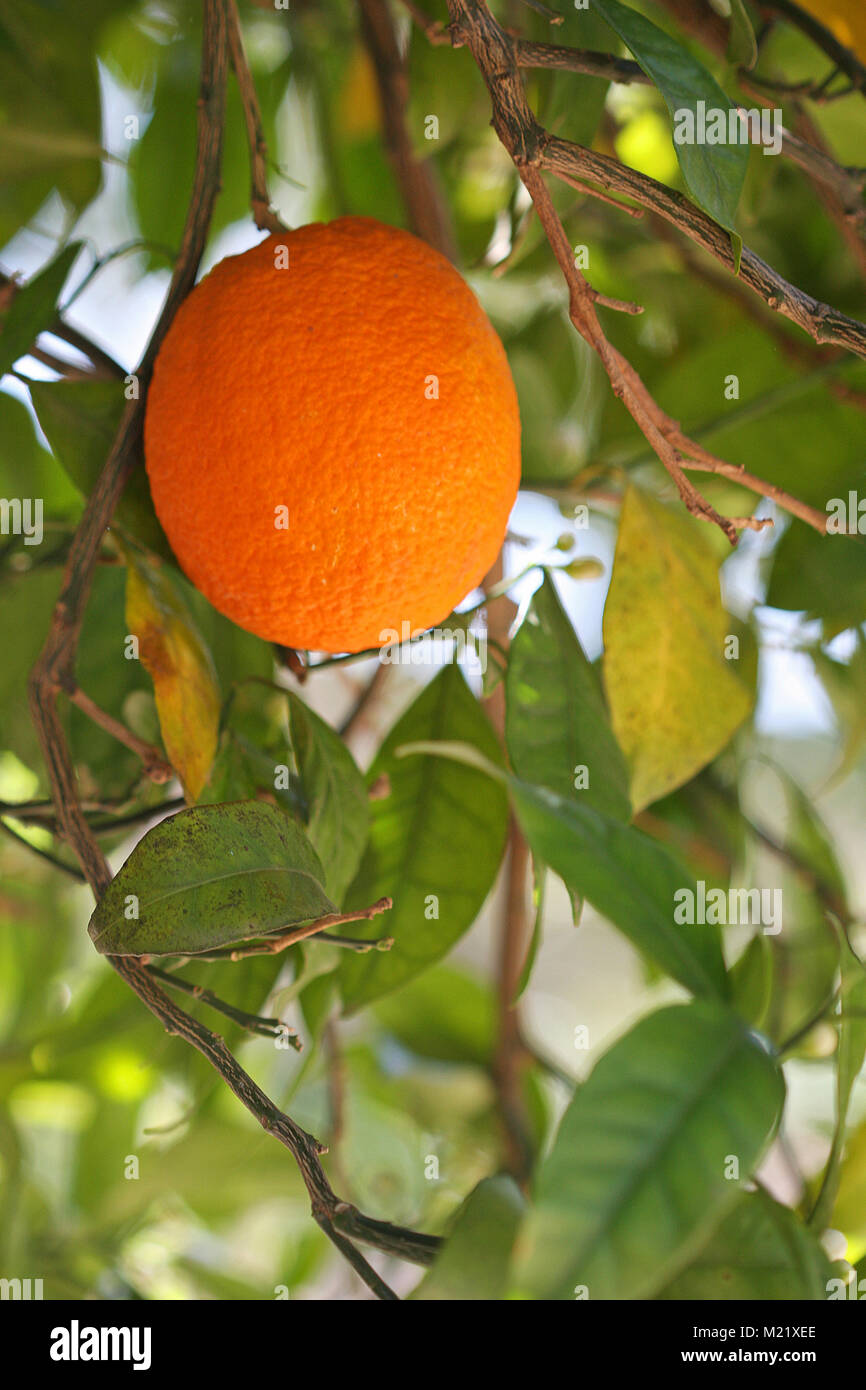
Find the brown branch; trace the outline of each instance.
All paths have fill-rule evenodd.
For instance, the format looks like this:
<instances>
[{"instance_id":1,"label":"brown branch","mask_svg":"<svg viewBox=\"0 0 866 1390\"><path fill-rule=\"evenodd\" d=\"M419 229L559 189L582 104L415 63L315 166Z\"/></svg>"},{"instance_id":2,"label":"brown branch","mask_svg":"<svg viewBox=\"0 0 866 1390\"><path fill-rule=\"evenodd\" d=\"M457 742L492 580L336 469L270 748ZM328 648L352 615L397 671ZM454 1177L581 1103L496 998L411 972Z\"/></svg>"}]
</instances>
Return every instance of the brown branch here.
<instances>
[{"instance_id":1,"label":"brown branch","mask_svg":"<svg viewBox=\"0 0 866 1390\"><path fill-rule=\"evenodd\" d=\"M672 478L687 509L698 518L719 525L733 545L739 528L761 529L768 522L750 518L729 518L720 516L693 486L683 470L682 439L678 424L668 418L651 396L635 369L609 342L602 331L583 276L574 263L569 243L544 182L536 168L526 163L517 169L531 196L570 291L570 316L579 333L596 351L604 366L615 393L622 401Z\"/></svg>"},{"instance_id":2,"label":"brown branch","mask_svg":"<svg viewBox=\"0 0 866 1390\"><path fill-rule=\"evenodd\" d=\"M626 85L637 84L655 86L653 81L636 62L607 54L576 50L564 46L541 43L519 38L514 43L519 67L566 70ZM781 153L809 174L816 182L833 190L846 210L846 215L857 220L866 220L863 198L866 175L863 170L849 168L839 165L819 143L818 139L804 139L783 126L779 133L781 137ZM752 90L748 79L741 75L741 83L745 90ZM763 105L771 104L763 94L754 93Z\"/></svg>"},{"instance_id":3,"label":"brown branch","mask_svg":"<svg viewBox=\"0 0 866 1390\"><path fill-rule=\"evenodd\" d=\"M139 459L145 391L128 403L104 467L71 544L64 581L45 646L30 676L29 691L32 714L45 758L60 831L74 849L97 901L108 888L112 874L80 806L75 774L57 707L58 693L74 686L75 651L100 543L128 475ZM223 1040L175 1005L135 957L108 956L108 962L170 1034L181 1037L205 1057L244 1106L293 1154L309 1194L314 1217L379 1298L394 1297L359 1252L350 1247L333 1219L342 1204L331 1189L319 1161L321 1146L270 1100L232 1056ZM225 0L205 0L197 150L193 186L179 255L165 304L138 373L147 386L155 357L180 303L193 286L218 190L228 56L228 38ZM351 1221L357 1239L365 1240L411 1259L432 1260L440 1242L353 1213Z\"/></svg>"},{"instance_id":4,"label":"brown branch","mask_svg":"<svg viewBox=\"0 0 866 1390\"><path fill-rule=\"evenodd\" d=\"M237 1024L246 1031L261 1036L278 1039L285 1038L296 1051L301 1052L303 1045L295 1030L280 1020L252 1014L226 1002L205 987L197 985L170 971L148 964L148 972L163 984L199 1001Z\"/></svg>"},{"instance_id":5,"label":"brown branch","mask_svg":"<svg viewBox=\"0 0 866 1390\"><path fill-rule=\"evenodd\" d=\"M155 783L165 783L174 776L174 770L157 747L143 740L127 729L125 725L99 706L77 685L64 691L71 703L80 709L93 722L142 759L144 774Z\"/></svg>"},{"instance_id":6,"label":"brown branch","mask_svg":"<svg viewBox=\"0 0 866 1390\"><path fill-rule=\"evenodd\" d=\"M723 274L702 260L698 252L675 236L669 225L658 219L656 226L659 235L674 248L692 277L699 279L734 302L769 336L777 343L784 354L793 362L807 366L821 365L843 360L843 354L840 350L815 344L810 340L792 336L781 321L764 307L736 278ZM866 412L866 393L842 381L829 380L826 388L841 401Z\"/></svg>"},{"instance_id":7,"label":"brown branch","mask_svg":"<svg viewBox=\"0 0 866 1390\"><path fill-rule=\"evenodd\" d=\"M267 147L257 95L245 52L240 18L235 0L226 0L228 38L231 63L239 86L247 131L251 170L251 188L250 201L255 224L261 230L279 234L288 230L272 206L268 190L267 171Z\"/></svg>"},{"instance_id":8,"label":"brown branch","mask_svg":"<svg viewBox=\"0 0 866 1390\"><path fill-rule=\"evenodd\" d=\"M431 161L416 158L406 123L408 100L408 82L405 57L401 54L387 0L358 0L362 38L374 68L378 88L386 148L406 205L412 231L454 262L457 258L457 250L447 212L438 187Z\"/></svg>"},{"instance_id":9,"label":"brown branch","mask_svg":"<svg viewBox=\"0 0 866 1390\"><path fill-rule=\"evenodd\" d=\"M84 334L57 315L44 331L74 348L91 361L94 369L88 376L106 380L122 379L126 374L125 369L103 349L94 343ZM6 305L20 291L21 287L15 278L0 271L0 293ZM64 364L64 373L68 376L70 369L74 371L70 364ZM31 350L30 355L46 360L36 351Z\"/></svg>"},{"instance_id":10,"label":"brown branch","mask_svg":"<svg viewBox=\"0 0 866 1390\"><path fill-rule=\"evenodd\" d=\"M527 161L558 176L576 177L630 197L641 206L665 219L732 272L736 269L729 234L707 214L683 195L607 156L549 134L536 126ZM738 278L763 299L767 306L800 327L819 344L832 344L866 358L866 325L814 298L790 283L744 244Z\"/></svg>"},{"instance_id":11,"label":"brown branch","mask_svg":"<svg viewBox=\"0 0 866 1390\"><path fill-rule=\"evenodd\" d=\"M621 399L675 483L686 508L695 516L718 525L734 545L738 528L762 529L768 519L721 517L686 477L686 467L749 479L767 496L771 486L712 456L683 434L679 425L659 407L630 363L608 342L597 317L591 288L575 264L568 240L539 170L592 180L630 196L681 228L732 269L734 265L729 235L709 217L681 195L613 160L553 136L540 127L528 105L516 57L516 40L502 29L482 0L449 0L452 41L469 47L491 95L494 127L528 190L569 288L571 321L603 362L614 392ZM808 328L818 341L838 341L866 355L866 326L819 304L783 280L748 249L743 249L741 274L745 282L761 289L768 304ZM823 529L826 518L779 492L798 515Z\"/></svg>"},{"instance_id":12,"label":"brown branch","mask_svg":"<svg viewBox=\"0 0 866 1390\"><path fill-rule=\"evenodd\" d=\"M299 942L322 933L332 926L360 920L369 920L394 906L391 898L383 897L371 906L346 913L333 913L285 932L255 942L211 952L191 953L183 958L195 961L211 962L227 960L235 963L253 956L278 954ZM338 945L345 945L361 953L366 953L372 950L388 950L393 944L393 938L387 937L376 940L356 940L329 934L326 939Z\"/></svg>"}]
</instances>

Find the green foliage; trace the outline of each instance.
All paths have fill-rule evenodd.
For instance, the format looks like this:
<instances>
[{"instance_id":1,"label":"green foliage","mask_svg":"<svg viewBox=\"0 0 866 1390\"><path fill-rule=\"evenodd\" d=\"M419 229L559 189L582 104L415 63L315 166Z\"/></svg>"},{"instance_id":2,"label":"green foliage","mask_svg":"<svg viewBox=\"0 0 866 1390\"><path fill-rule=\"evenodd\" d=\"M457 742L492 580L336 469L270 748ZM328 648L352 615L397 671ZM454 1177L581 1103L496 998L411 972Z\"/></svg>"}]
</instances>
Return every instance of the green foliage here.
<instances>
[{"instance_id":1,"label":"green foliage","mask_svg":"<svg viewBox=\"0 0 866 1390\"><path fill-rule=\"evenodd\" d=\"M562 797L581 801L616 819L629 820L631 812L628 787L628 770L609 723L596 671L589 663L557 595L553 577L547 573L511 645L506 680L506 742L511 762L519 778L551 789ZM588 770L588 785L577 790L580 767Z\"/></svg>"},{"instance_id":2,"label":"green foliage","mask_svg":"<svg viewBox=\"0 0 866 1390\"><path fill-rule=\"evenodd\" d=\"M632 9L616 0L595 0L595 8L628 46L641 66L657 85L675 122L679 111L695 111L700 101L706 108L727 112L731 103L707 69L691 55L687 48ZM749 160L749 145L712 145L693 139L676 145L677 154L687 185L695 198L722 227L732 230Z\"/></svg>"},{"instance_id":3,"label":"green foliage","mask_svg":"<svg viewBox=\"0 0 866 1390\"><path fill-rule=\"evenodd\" d=\"M373 803L369 846L347 900L347 907L361 906L388 895L395 903L387 925L396 942L392 951L347 958L339 970L345 1011L352 1012L413 978L419 971L437 962L472 924L493 883L502 854L507 818L505 791L488 783L481 772L437 757L400 757L403 746L423 740L466 742L486 758L499 759L499 750L490 726L456 666L447 666L424 690L391 731L369 772L370 785L387 776L390 792ZM361 926L360 936L380 935L375 921Z\"/></svg>"},{"instance_id":4,"label":"green foliage","mask_svg":"<svg viewBox=\"0 0 866 1390\"><path fill-rule=\"evenodd\" d=\"M192 807L160 823L143 838L99 902L88 927L97 950L109 954L192 954L255 938L326 915L335 909L323 889L324 870L309 841L290 819L264 802Z\"/></svg>"},{"instance_id":5,"label":"green foliage","mask_svg":"<svg viewBox=\"0 0 866 1390\"><path fill-rule=\"evenodd\" d=\"M459 669L393 668L346 738L337 731L369 668L326 663L297 681L274 663L297 661L221 617L178 571L137 457L98 553L73 669L97 719L54 691L84 817L117 876L99 904L61 869L75 859L47 801L52 788L27 699L27 680L53 622L75 530L138 382L73 349L92 336L121 363L136 363L181 244L194 170L201 62L201 6L188 0L0 0L0 501L0 1278L39 1270L49 1299L308 1300L358 1291L309 1214L309 1197L293 1157L236 1102L205 1058L162 1030L101 956L148 953L236 1011L219 1016L209 995L171 995L223 1038L253 1080L330 1151L321 1161L336 1194L373 1217L443 1236L436 1262L398 1287L416 1300L820 1301L850 1269L824 1254L823 1231L840 1231L862 1279L866 1254L866 1137L861 1094L866 1054L866 952L856 913L866 734L866 538L823 534L765 501L775 527L730 549L717 530L690 516L569 315L568 293L519 176L490 125L490 96L469 47L433 42L403 14L397 23L407 80L385 112L354 1L238 6L266 139L269 194L287 226L352 212L413 226L404 194L408 158L423 166L453 237L455 256L502 337L518 392L523 432L522 487L504 572L544 569L508 644L491 645L483 696ZM775 80L786 125L854 173L863 162L863 94L816 103L796 87L827 75L816 51L782 15L762 30L750 0L732 0L726 43L718 4L687 29L657 0L598 0L555 26L533 5L490 9L525 39L636 59L650 83L628 86L563 69L521 68L528 101L544 129L669 181L815 301L866 316L855 195L844 223L799 163L733 146L670 143L676 111L757 104L757 83ZM684 253L688 239L545 175L554 207L595 291L642 306L640 315L598 311L606 333L665 411L708 450L823 512L842 501L857 524L864 485L862 360L811 340L725 271ZM238 82L229 73L220 187L203 263L253 242L247 129ZM678 922L676 896L703 887L781 894L780 931L762 919ZM351 921L272 956L203 960L341 910ZM758 498L735 477L689 473L719 512L748 518ZM549 566L569 550L576 503L588 508L577 563L598 555L610 589ZM805 1183L795 1205L764 1158L780 1126ZM136 740L168 755L191 803L146 776ZM304 1053L250 1032L250 1020L280 1018L297 1030ZM42 502L40 543L14 526L16 498ZM368 920L351 919L385 895L394 907ZM127 639L147 626L152 640L134 660ZM350 950L387 935L391 950Z\"/></svg>"},{"instance_id":6,"label":"green foliage","mask_svg":"<svg viewBox=\"0 0 866 1390\"><path fill-rule=\"evenodd\" d=\"M586 1288L591 1299L652 1297L702 1246L718 1218L737 1201L739 1165L749 1170L762 1153L778 1119L785 1088L774 1060L728 1011L707 1002L661 1010L643 1021L606 1053L567 1110L551 1152L538 1173L535 1208L529 1222L530 1245L519 1273L520 1283L537 1297L573 1298L575 1284Z\"/></svg>"},{"instance_id":7,"label":"green foliage","mask_svg":"<svg viewBox=\"0 0 866 1390\"><path fill-rule=\"evenodd\" d=\"M504 1176L485 1180L470 1194L457 1216L444 1248L433 1267L413 1295L415 1299L425 1301L495 1300L503 1297L507 1289L509 1257L524 1209L524 1203L519 1190L511 1179Z\"/></svg>"}]
</instances>

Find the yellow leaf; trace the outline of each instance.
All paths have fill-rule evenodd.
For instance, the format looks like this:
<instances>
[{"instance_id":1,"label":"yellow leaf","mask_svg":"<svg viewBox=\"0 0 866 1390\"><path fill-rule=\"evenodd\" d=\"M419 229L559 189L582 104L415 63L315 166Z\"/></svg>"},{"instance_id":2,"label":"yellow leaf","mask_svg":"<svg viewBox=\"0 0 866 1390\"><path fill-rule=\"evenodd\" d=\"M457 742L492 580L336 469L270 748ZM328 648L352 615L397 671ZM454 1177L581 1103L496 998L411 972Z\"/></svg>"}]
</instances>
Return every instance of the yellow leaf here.
<instances>
[{"instance_id":1,"label":"yellow leaf","mask_svg":"<svg viewBox=\"0 0 866 1390\"><path fill-rule=\"evenodd\" d=\"M840 1184L830 1225L844 1234L848 1241L847 1259L857 1262L866 1251L866 1123L861 1123L848 1138L842 1169Z\"/></svg>"},{"instance_id":2,"label":"yellow leaf","mask_svg":"<svg viewBox=\"0 0 866 1390\"><path fill-rule=\"evenodd\" d=\"M127 547L126 619L129 632L138 638L139 656L153 683L162 737L169 760L180 777L188 800L195 800L205 784L216 752L220 709L220 695L212 659L166 569Z\"/></svg>"},{"instance_id":3,"label":"yellow leaf","mask_svg":"<svg viewBox=\"0 0 866 1390\"><path fill-rule=\"evenodd\" d=\"M614 731L632 770L631 799L636 812L686 782L720 752L751 709L751 694L736 672L736 661L725 659L725 639L733 624L721 606L717 562L698 523L631 486L623 504L612 579L604 613L604 675Z\"/></svg>"},{"instance_id":4,"label":"yellow leaf","mask_svg":"<svg viewBox=\"0 0 866 1390\"><path fill-rule=\"evenodd\" d=\"M361 138L375 133L381 125L380 102L376 77L372 63L363 45L357 44L353 51L347 67L340 102L340 130L350 138Z\"/></svg>"}]
</instances>

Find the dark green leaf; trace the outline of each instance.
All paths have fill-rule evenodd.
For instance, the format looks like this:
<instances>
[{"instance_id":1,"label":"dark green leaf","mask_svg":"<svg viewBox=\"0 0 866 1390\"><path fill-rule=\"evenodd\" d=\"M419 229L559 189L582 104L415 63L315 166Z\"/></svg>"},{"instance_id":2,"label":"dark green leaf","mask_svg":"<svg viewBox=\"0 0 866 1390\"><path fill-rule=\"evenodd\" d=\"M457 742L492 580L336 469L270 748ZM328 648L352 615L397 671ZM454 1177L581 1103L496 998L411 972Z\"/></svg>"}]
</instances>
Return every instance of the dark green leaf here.
<instances>
[{"instance_id":1,"label":"dark green leaf","mask_svg":"<svg viewBox=\"0 0 866 1390\"><path fill-rule=\"evenodd\" d=\"M593 0L594 7L631 50L639 64L658 87L675 122L682 111L696 112L698 102L703 102L707 111L720 110L727 113L732 103L706 68L681 44L658 28L642 15L615 0ZM695 142L674 143L682 172L691 193L704 209L726 229L733 230L736 211L749 162L749 146L727 143L712 145Z\"/></svg>"},{"instance_id":2,"label":"dark green leaf","mask_svg":"<svg viewBox=\"0 0 866 1390\"><path fill-rule=\"evenodd\" d=\"M76 486L87 496L91 493L102 470L113 442L125 403L123 382L33 382L30 393L40 423L56 457ZM142 544L163 558L173 560L173 554L155 514L143 462L134 469L115 512L116 521Z\"/></svg>"},{"instance_id":3,"label":"dark green leaf","mask_svg":"<svg viewBox=\"0 0 866 1390\"><path fill-rule=\"evenodd\" d=\"M625 821L630 820L629 772L610 726L598 678L586 657L556 591L554 580L548 572L541 587L537 590L525 618L511 644L506 680L506 741L513 768L522 781L545 786L560 795ZM574 784L580 768L587 768L589 786L578 791Z\"/></svg>"},{"instance_id":4,"label":"dark green leaf","mask_svg":"<svg viewBox=\"0 0 866 1390\"><path fill-rule=\"evenodd\" d=\"M18 359L26 355L35 343L39 334L50 326L56 315L58 300L70 270L81 248L81 242L69 243L49 264L22 287L13 298L0 327L0 376L9 371Z\"/></svg>"},{"instance_id":5,"label":"dark green leaf","mask_svg":"<svg viewBox=\"0 0 866 1390\"><path fill-rule=\"evenodd\" d=\"M199 952L265 935L334 912L334 906L322 887L324 872L314 849L298 826L277 809L262 801L192 807L162 821L139 842L91 916L89 931L98 951L107 954L183 954ZM138 916L125 915L135 909Z\"/></svg>"}]
</instances>

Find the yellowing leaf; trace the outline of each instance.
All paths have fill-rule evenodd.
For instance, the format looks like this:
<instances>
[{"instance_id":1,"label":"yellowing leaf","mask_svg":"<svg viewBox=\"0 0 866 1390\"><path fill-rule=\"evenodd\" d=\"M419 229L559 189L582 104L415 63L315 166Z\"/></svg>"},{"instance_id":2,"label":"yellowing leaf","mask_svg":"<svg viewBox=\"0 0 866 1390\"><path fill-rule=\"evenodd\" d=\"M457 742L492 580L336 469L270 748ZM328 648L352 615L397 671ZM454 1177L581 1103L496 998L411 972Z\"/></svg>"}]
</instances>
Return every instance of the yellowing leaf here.
<instances>
[{"instance_id":1,"label":"yellowing leaf","mask_svg":"<svg viewBox=\"0 0 866 1390\"><path fill-rule=\"evenodd\" d=\"M841 1231L848 1240L847 1259L857 1262L866 1251L866 1122L864 1122L848 1137L838 1193L830 1223L833 1229Z\"/></svg>"},{"instance_id":2,"label":"yellowing leaf","mask_svg":"<svg viewBox=\"0 0 866 1390\"><path fill-rule=\"evenodd\" d=\"M736 662L725 660L725 638L732 624L721 605L716 560L697 524L633 487L627 492L622 511L613 574L604 614L604 673L614 733L631 767L631 799L636 811L685 783L717 755L747 715L753 698L736 671Z\"/></svg>"},{"instance_id":3,"label":"yellowing leaf","mask_svg":"<svg viewBox=\"0 0 866 1390\"><path fill-rule=\"evenodd\" d=\"M379 98L375 72L371 61L364 47L359 43L354 49L347 68L340 104L340 128L347 137L356 139L368 136L377 131L381 123Z\"/></svg>"},{"instance_id":4,"label":"yellowing leaf","mask_svg":"<svg viewBox=\"0 0 866 1390\"><path fill-rule=\"evenodd\" d=\"M196 799L205 784L216 752L220 709L220 695L212 659L167 571L127 549L128 574L127 581L126 616L129 632L138 638L140 659L153 680L157 708L163 740L170 761L180 777L188 799Z\"/></svg>"}]
</instances>

